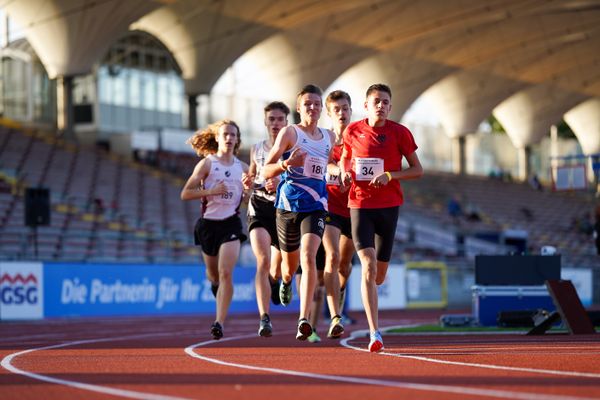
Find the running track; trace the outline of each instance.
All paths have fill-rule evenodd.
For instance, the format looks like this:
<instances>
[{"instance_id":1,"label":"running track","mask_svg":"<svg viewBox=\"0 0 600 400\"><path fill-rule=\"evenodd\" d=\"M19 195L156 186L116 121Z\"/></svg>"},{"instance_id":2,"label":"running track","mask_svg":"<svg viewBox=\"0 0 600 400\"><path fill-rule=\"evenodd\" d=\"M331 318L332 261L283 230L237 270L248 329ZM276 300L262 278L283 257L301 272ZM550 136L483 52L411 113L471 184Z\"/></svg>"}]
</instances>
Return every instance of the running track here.
<instances>
[{"instance_id":1,"label":"running track","mask_svg":"<svg viewBox=\"0 0 600 400\"><path fill-rule=\"evenodd\" d=\"M254 314L231 316L225 327L225 339L220 341L209 340L210 317L187 316L152 318L114 318L2 323L0 339L0 399L104 399L108 398L169 399L322 399L460 399L493 398L510 399L569 399L600 398L600 338L596 336L547 335L534 338L521 335L384 335L386 351L378 355L365 352L367 338L359 331L365 328L363 314L355 313L360 323L347 327L347 333L354 332L337 341L325 339L319 344L295 341L295 315L282 313L272 315L275 335L269 339L256 336L257 318ZM438 312L381 312L381 326L402 325L436 321ZM321 324L320 332L326 332L326 325Z\"/></svg>"}]
</instances>

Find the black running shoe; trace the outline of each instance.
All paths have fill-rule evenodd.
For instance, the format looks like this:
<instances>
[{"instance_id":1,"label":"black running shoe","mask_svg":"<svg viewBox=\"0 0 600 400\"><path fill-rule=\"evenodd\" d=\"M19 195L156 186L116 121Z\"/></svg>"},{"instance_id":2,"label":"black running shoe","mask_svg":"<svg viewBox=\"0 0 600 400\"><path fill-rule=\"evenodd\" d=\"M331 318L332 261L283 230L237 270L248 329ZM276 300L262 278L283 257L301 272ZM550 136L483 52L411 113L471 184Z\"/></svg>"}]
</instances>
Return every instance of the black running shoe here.
<instances>
[{"instance_id":1,"label":"black running shoe","mask_svg":"<svg viewBox=\"0 0 600 400\"><path fill-rule=\"evenodd\" d=\"M214 340L218 340L222 338L223 336L223 329L220 323L215 321L211 326L211 328L210 332Z\"/></svg>"},{"instance_id":2,"label":"black running shoe","mask_svg":"<svg viewBox=\"0 0 600 400\"><path fill-rule=\"evenodd\" d=\"M279 295L279 292L280 280L271 281L271 278L269 278L270 285L271 289L271 300L274 305L280 305L281 303Z\"/></svg>"},{"instance_id":3,"label":"black running shoe","mask_svg":"<svg viewBox=\"0 0 600 400\"><path fill-rule=\"evenodd\" d=\"M214 297L216 298L217 297L218 287L219 289L219 284L217 283L211 283L211 291Z\"/></svg>"},{"instance_id":4,"label":"black running shoe","mask_svg":"<svg viewBox=\"0 0 600 400\"><path fill-rule=\"evenodd\" d=\"M269 315L267 314L263 314L262 319L261 317L258 333L259 336L264 337L271 337L272 335L272 326Z\"/></svg>"},{"instance_id":5,"label":"black running shoe","mask_svg":"<svg viewBox=\"0 0 600 400\"><path fill-rule=\"evenodd\" d=\"M298 329L296 337L297 340L301 340L303 341L307 339L313 332L313 330L309 322L306 318L303 318L298 320Z\"/></svg>"},{"instance_id":6,"label":"black running shoe","mask_svg":"<svg viewBox=\"0 0 600 400\"><path fill-rule=\"evenodd\" d=\"M279 287L279 296L282 306L286 306L290 304L292 299L292 290L291 281L289 284L285 284L282 280L281 283Z\"/></svg>"}]
</instances>

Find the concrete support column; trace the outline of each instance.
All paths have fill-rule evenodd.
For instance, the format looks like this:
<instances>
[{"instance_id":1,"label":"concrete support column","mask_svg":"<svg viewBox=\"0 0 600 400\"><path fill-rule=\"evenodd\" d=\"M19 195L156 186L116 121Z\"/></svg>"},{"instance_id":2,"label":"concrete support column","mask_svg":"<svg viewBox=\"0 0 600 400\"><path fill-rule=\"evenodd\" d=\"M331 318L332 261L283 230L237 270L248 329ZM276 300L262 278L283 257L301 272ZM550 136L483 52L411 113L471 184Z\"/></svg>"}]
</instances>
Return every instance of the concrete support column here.
<instances>
[{"instance_id":1,"label":"concrete support column","mask_svg":"<svg viewBox=\"0 0 600 400\"><path fill-rule=\"evenodd\" d=\"M197 94L188 94L188 128L193 131L196 131L198 128L198 124L197 111L198 103Z\"/></svg>"},{"instance_id":2,"label":"concrete support column","mask_svg":"<svg viewBox=\"0 0 600 400\"><path fill-rule=\"evenodd\" d=\"M452 156L453 172L456 174L462 175L466 174L466 136L460 136L452 139Z\"/></svg>"},{"instance_id":3,"label":"concrete support column","mask_svg":"<svg viewBox=\"0 0 600 400\"><path fill-rule=\"evenodd\" d=\"M10 20L7 14L5 17L3 28L1 33L2 35L0 46L1 47L7 47L10 42Z\"/></svg>"},{"instance_id":4,"label":"concrete support column","mask_svg":"<svg viewBox=\"0 0 600 400\"><path fill-rule=\"evenodd\" d=\"M529 146L525 146L517 149L518 153L518 179L522 181L526 181L530 174L531 170L530 161L531 149Z\"/></svg>"},{"instance_id":5,"label":"concrete support column","mask_svg":"<svg viewBox=\"0 0 600 400\"><path fill-rule=\"evenodd\" d=\"M57 127L65 139L74 139L74 128L73 105L73 76L63 76L57 78Z\"/></svg>"}]
</instances>

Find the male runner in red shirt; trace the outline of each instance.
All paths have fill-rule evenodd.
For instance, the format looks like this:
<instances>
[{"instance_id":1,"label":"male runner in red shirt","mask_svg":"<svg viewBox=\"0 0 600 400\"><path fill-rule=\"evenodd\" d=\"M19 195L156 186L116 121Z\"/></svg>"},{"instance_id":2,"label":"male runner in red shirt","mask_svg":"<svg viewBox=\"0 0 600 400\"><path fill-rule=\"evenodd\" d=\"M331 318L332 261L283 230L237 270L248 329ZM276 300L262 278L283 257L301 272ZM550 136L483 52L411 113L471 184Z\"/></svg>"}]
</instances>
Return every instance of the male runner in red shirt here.
<instances>
[{"instance_id":1,"label":"male runner in red shirt","mask_svg":"<svg viewBox=\"0 0 600 400\"><path fill-rule=\"evenodd\" d=\"M417 146L411 133L406 127L387 119L391 106L391 89L383 84L374 84L369 87L366 93L365 108L367 112L367 118L350 124L345 130L343 139L344 147L341 161L343 184L351 184L348 205L350 209L353 240L362 266L361 294L370 330L369 351L378 352L383 350L383 342L378 328L378 301L377 286L384 282L392 251L400 205L404 202L399 180L415 179L422 176L423 170L416 152ZM402 157L407 160L409 167L402 170Z\"/></svg>"}]
</instances>

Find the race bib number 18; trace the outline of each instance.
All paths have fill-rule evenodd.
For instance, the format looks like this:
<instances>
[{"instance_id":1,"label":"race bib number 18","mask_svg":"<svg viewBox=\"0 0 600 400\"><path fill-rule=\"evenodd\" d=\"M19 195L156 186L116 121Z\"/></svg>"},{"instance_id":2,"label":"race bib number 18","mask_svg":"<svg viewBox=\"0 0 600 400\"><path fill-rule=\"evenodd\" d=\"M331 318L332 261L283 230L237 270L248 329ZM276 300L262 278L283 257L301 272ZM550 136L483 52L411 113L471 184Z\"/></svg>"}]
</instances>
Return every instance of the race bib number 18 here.
<instances>
[{"instance_id":1,"label":"race bib number 18","mask_svg":"<svg viewBox=\"0 0 600 400\"><path fill-rule=\"evenodd\" d=\"M384 171L384 163L383 159L379 158L355 158L355 168L356 180L363 181L370 181L376 176L381 175Z\"/></svg>"},{"instance_id":2,"label":"race bib number 18","mask_svg":"<svg viewBox=\"0 0 600 400\"><path fill-rule=\"evenodd\" d=\"M304 167L304 175L311 178L322 180L325 176L327 164L327 160L323 158L314 156L307 156L305 160Z\"/></svg>"}]
</instances>

